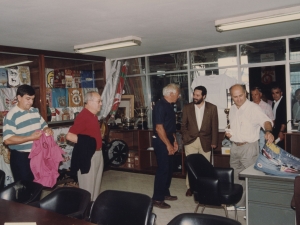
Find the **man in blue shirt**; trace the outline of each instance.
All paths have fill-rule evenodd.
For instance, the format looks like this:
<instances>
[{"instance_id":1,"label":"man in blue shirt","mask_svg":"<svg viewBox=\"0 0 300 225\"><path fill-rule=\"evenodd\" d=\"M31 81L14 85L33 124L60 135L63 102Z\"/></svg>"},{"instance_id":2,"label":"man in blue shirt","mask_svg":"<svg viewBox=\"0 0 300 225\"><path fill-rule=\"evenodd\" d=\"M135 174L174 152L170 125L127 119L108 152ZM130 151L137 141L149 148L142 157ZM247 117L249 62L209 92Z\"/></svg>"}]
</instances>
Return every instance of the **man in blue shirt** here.
<instances>
[{"instance_id":1,"label":"man in blue shirt","mask_svg":"<svg viewBox=\"0 0 300 225\"><path fill-rule=\"evenodd\" d=\"M44 120L39 113L38 109L32 107L35 96L35 91L31 86L27 85L20 85L17 90L17 95L18 103L9 111L5 117L3 123L3 141L9 148L11 150L10 163L11 168L14 179L14 181L23 180L28 180L33 181L33 175L30 168L30 161L28 158L30 152L32 148L33 141L39 139L42 134L42 130L49 135L53 135L52 129L48 128L47 124Z\"/></svg>"},{"instance_id":2,"label":"man in blue shirt","mask_svg":"<svg viewBox=\"0 0 300 225\"><path fill-rule=\"evenodd\" d=\"M154 208L155 207L166 209L172 207L163 201L167 200L172 201L177 200L177 196L171 196L169 189L171 182L173 170L173 158L175 153L178 149L178 145L176 141L175 135L176 131L176 116L174 110L173 103L175 103L179 97L180 93L180 89L178 85L174 84L170 84L163 88L163 98L156 103L153 112L153 145L158 167L156 172L154 184L154 193L152 199Z\"/></svg>"}]
</instances>

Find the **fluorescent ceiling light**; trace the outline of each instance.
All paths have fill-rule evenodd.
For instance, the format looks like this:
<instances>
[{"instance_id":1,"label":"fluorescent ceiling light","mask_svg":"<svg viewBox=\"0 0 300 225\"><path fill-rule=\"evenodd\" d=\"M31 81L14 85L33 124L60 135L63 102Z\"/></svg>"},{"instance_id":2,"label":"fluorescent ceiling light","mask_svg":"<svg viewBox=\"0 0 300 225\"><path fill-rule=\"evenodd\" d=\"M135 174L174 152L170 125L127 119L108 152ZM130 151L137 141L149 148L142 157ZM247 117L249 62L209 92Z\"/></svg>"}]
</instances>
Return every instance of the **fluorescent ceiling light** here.
<instances>
[{"instance_id":1,"label":"fluorescent ceiling light","mask_svg":"<svg viewBox=\"0 0 300 225\"><path fill-rule=\"evenodd\" d=\"M11 67L24 64L30 63L33 61L23 61L15 63L5 65L1 65L0 68L4 68Z\"/></svg>"},{"instance_id":2,"label":"fluorescent ceiling light","mask_svg":"<svg viewBox=\"0 0 300 225\"><path fill-rule=\"evenodd\" d=\"M287 8L269 11L257 13L241 16L218 20L215 21L215 26L217 31L220 32L250 27L265 25L271 24L291 21L296 20L300 20L300 6L295 6L293 7Z\"/></svg>"},{"instance_id":3,"label":"fluorescent ceiling light","mask_svg":"<svg viewBox=\"0 0 300 225\"><path fill-rule=\"evenodd\" d=\"M111 49L127 47L132 46L141 45L141 38L133 36L128 36L128 37L112 39L109 40L92 43L79 45L75 45L74 47L74 51L77 53L86 53L90 52L101 51Z\"/></svg>"}]
</instances>

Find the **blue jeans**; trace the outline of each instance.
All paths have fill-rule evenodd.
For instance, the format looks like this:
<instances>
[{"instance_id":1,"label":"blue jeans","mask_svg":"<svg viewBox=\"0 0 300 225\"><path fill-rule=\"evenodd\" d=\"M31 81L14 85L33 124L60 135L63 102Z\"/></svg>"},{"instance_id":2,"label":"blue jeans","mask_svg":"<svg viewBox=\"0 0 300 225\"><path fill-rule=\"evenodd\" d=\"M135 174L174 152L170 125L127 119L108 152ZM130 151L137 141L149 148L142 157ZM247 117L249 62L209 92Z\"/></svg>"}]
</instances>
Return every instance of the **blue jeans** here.
<instances>
[{"instance_id":1,"label":"blue jeans","mask_svg":"<svg viewBox=\"0 0 300 225\"><path fill-rule=\"evenodd\" d=\"M158 167L156 172L154 184L154 191L152 199L158 201L164 201L164 197L166 196L170 196L170 193L169 188L171 184L173 169L173 161L174 155L168 155L168 151L165 144L157 137L158 138L153 138L152 144L153 142L154 151L156 156L157 162ZM174 140L170 142L173 144Z\"/></svg>"}]
</instances>

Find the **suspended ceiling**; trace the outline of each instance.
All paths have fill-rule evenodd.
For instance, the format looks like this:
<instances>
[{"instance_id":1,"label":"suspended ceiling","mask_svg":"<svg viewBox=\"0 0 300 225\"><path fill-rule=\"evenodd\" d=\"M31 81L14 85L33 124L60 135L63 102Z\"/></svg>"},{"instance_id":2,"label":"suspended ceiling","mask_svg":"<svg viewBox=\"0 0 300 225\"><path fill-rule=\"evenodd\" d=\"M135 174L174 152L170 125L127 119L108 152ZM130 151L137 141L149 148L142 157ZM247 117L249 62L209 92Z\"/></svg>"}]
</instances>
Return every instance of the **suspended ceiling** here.
<instances>
[{"instance_id":1,"label":"suspended ceiling","mask_svg":"<svg viewBox=\"0 0 300 225\"><path fill-rule=\"evenodd\" d=\"M283 1L275 0L225 0L148 0L83 0L30 0L24 1L0 0L0 45L40 49L74 53L73 46L77 45L133 35L142 38L142 46L103 51L90 54L112 58L117 58L156 54L158 53L174 51L253 40L300 34L300 21L277 24L220 33L215 31L214 21L220 19L293 6L300 4L299 0L287 0Z\"/></svg>"}]
</instances>

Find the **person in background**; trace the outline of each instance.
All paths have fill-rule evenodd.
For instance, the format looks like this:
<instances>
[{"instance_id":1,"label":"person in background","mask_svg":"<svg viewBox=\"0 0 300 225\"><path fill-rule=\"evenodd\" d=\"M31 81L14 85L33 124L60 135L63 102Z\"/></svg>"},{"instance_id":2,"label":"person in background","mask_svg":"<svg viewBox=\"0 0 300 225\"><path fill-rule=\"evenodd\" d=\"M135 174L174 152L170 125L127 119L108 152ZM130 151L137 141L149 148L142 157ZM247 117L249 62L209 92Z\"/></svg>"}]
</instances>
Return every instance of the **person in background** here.
<instances>
[{"instance_id":1,"label":"person in background","mask_svg":"<svg viewBox=\"0 0 300 225\"><path fill-rule=\"evenodd\" d=\"M211 148L216 148L218 140L218 119L217 106L205 101L207 94L207 89L203 86L198 86L194 88L193 97L193 102L185 105L183 109L181 129L182 136L186 157L190 154L200 154L204 155L207 160L210 161L211 153ZM188 176L186 176L186 181L187 189L186 196L193 196L189 186Z\"/></svg>"},{"instance_id":2,"label":"person in background","mask_svg":"<svg viewBox=\"0 0 300 225\"><path fill-rule=\"evenodd\" d=\"M284 143L284 133L286 130L287 117L286 116L286 102L284 97L283 96L282 89L278 86L273 86L271 90L274 101L272 105L272 109L274 114L275 119L274 124L273 131L274 137L280 142L275 141L279 147L283 148L284 149L285 148Z\"/></svg>"},{"instance_id":3,"label":"person in background","mask_svg":"<svg viewBox=\"0 0 300 225\"><path fill-rule=\"evenodd\" d=\"M300 88L296 90L295 93L295 97L296 101L293 105L292 109L293 117L294 122L299 123L300 117Z\"/></svg>"},{"instance_id":4,"label":"person in background","mask_svg":"<svg viewBox=\"0 0 300 225\"><path fill-rule=\"evenodd\" d=\"M49 135L53 135L53 131L50 127L49 129L47 124L40 114L37 108L32 107L35 97L35 90L30 86L25 84L18 87L17 92L17 98L18 102L7 114L4 119L3 128L3 139L4 143L8 146L11 151L10 160L10 165L14 180L14 181L23 180L33 181L34 177L32 172L30 168L30 160L28 157L32 148L33 141L38 140L41 136L43 131Z\"/></svg>"},{"instance_id":5,"label":"person in background","mask_svg":"<svg viewBox=\"0 0 300 225\"><path fill-rule=\"evenodd\" d=\"M274 121L274 115L272 109L272 108L269 104L262 100L262 93L260 87L254 87L252 88L251 89L251 96L254 103L258 104L265 114L273 121ZM259 149L260 151L263 147L265 143L265 137L264 139L265 134L263 129L261 127L260 131L259 140Z\"/></svg>"},{"instance_id":6,"label":"person in background","mask_svg":"<svg viewBox=\"0 0 300 225\"><path fill-rule=\"evenodd\" d=\"M231 106L229 114L230 129L225 129L225 135L229 138L232 143L230 153L230 165L234 170L234 182L243 185L243 194L241 199L235 207L241 210L245 210L246 201L245 194L246 187L245 186L245 181L239 179L239 173L252 165L256 162L259 150L258 148L259 131L261 127L264 129L266 141L271 144L274 140L274 136L272 134L272 121L261 109L257 104L249 101L246 97L246 90L245 85L235 84L230 89L231 96L235 104Z\"/></svg>"},{"instance_id":7,"label":"person in background","mask_svg":"<svg viewBox=\"0 0 300 225\"><path fill-rule=\"evenodd\" d=\"M173 103L175 103L179 97L180 93L180 89L178 85L174 84L169 84L163 88L163 98L156 103L153 110L153 145L158 167L156 172L154 184L154 191L152 199L153 206L158 208L167 209L171 207L169 204L165 203L165 200L173 201L178 199L176 196L171 196L169 188L170 188L173 170L173 161L174 155L178 149L178 145L176 139L176 115L175 115Z\"/></svg>"},{"instance_id":8,"label":"person in background","mask_svg":"<svg viewBox=\"0 0 300 225\"><path fill-rule=\"evenodd\" d=\"M96 148L91 150L95 151L90 161L85 163L90 163L90 168L87 169L87 173L82 173L82 171L77 172L79 187L86 190L90 192L92 201L96 199L100 193L100 186L102 178L103 169L104 163L103 165L102 146L102 139L101 135L100 126L96 114L100 111L102 104L101 96L96 92L87 92L84 97L84 103L85 105L83 109L77 116L74 121L74 125L70 127L69 131L66 136L66 139L74 143L78 144L80 139L79 137L82 135L90 136L88 137L95 139L96 143ZM71 162L71 170L72 168L72 160ZM84 150L87 151L87 149Z\"/></svg>"}]
</instances>

